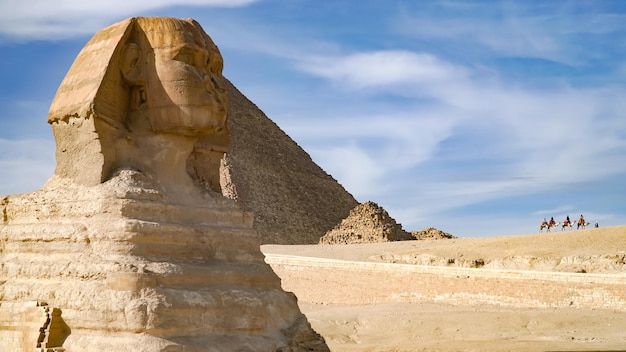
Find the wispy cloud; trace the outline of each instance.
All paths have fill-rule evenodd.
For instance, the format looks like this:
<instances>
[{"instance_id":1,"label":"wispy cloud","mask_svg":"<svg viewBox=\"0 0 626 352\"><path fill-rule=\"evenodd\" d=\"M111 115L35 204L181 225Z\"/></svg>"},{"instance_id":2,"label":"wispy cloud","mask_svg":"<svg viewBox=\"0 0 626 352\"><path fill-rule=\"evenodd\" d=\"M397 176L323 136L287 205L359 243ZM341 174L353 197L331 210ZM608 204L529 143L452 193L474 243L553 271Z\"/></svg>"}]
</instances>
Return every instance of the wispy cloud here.
<instances>
[{"instance_id":1,"label":"wispy cloud","mask_svg":"<svg viewBox=\"0 0 626 352\"><path fill-rule=\"evenodd\" d=\"M414 38L442 41L442 45L452 45L469 55L492 55L522 57L532 57L575 65L580 64L585 60L607 54L597 50L589 50L589 44L600 45L605 43L594 43L590 38L596 36L600 39L607 34L623 31L623 24L626 19L626 14L614 13L604 9L604 5L598 2L506 2L441 2L427 11L418 11L406 10L396 17L392 23L398 33Z\"/></svg>"},{"instance_id":2,"label":"wispy cloud","mask_svg":"<svg viewBox=\"0 0 626 352\"><path fill-rule=\"evenodd\" d=\"M427 53L419 53L403 50L392 50L388 51L362 52L344 56L329 57L317 56L305 58L298 66L303 70L312 74L335 81L360 87L377 87L410 83L415 84L444 84L460 80L466 75L466 71L462 68L441 60L435 56Z\"/></svg>"},{"instance_id":3,"label":"wispy cloud","mask_svg":"<svg viewBox=\"0 0 626 352\"><path fill-rule=\"evenodd\" d=\"M574 207L570 205L565 205L567 206L561 206L557 208L544 210L539 210L532 213L532 215L543 216L553 216L554 214L558 214L571 212L574 208Z\"/></svg>"},{"instance_id":4,"label":"wispy cloud","mask_svg":"<svg viewBox=\"0 0 626 352\"><path fill-rule=\"evenodd\" d=\"M312 126L305 122L289 131L305 142L312 155L357 194L376 198L395 192L398 196L408 194L400 184L389 184L388 180L398 179L399 173L411 171L423 175L420 183L411 189L426 205L420 211L436 212L488 200L548 190L626 172L626 164L619 161L626 152L626 126L616 121L626 106L620 99L626 92L618 87L580 89L566 85L551 90L534 90L509 85L493 74L487 78L475 69L448 62L431 54L402 51L376 51L337 56L305 58L297 66L305 72L321 77L350 90L350 94L362 94L366 97L378 94L395 94L415 99L412 112L410 107L400 116L396 113L350 117L333 116L332 124ZM457 175L452 183L438 177L455 171L455 162L464 163L463 175ZM499 171L484 180L491 163ZM438 164L437 171L420 167L429 162ZM355 155L368 162L351 163ZM451 145L455 139L463 139L463 144ZM417 102L427 96L428 102ZM326 145L335 145L331 152ZM369 108L364 102L363 112ZM431 112L423 106L431 106Z\"/></svg>"},{"instance_id":5,"label":"wispy cloud","mask_svg":"<svg viewBox=\"0 0 626 352\"><path fill-rule=\"evenodd\" d=\"M3 0L0 4L0 37L9 37L14 40L60 39L93 33L114 21L128 16L139 15L144 12L175 6L202 6L233 7L246 6L258 0L170 0L136 1L117 0L97 1L66 0L60 1L34 0Z\"/></svg>"}]
</instances>

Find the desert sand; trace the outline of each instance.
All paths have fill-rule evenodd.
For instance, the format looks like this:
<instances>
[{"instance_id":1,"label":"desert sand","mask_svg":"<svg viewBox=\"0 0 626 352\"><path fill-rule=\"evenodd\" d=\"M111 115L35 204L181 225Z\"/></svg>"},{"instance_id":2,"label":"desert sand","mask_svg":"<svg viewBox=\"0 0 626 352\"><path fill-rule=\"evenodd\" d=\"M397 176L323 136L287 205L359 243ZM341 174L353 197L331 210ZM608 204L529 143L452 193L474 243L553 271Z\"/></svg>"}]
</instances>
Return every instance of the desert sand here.
<instances>
[{"instance_id":1,"label":"desert sand","mask_svg":"<svg viewBox=\"0 0 626 352\"><path fill-rule=\"evenodd\" d=\"M620 310L567 307L535 308L519 308L490 304L483 304L463 306L431 301L407 303L361 304L330 304L299 299L299 306L317 332L324 336L332 351L626 351L626 312ZM390 262L426 265L451 265L450 259L454 259L454 265L472 267L477 261L492 269L576 272L590 272L626 276L626 225L602 228L526 235L503 236L487 238L460 238L448 240L427 240L345 245L264 245L261 250L265 253L359 261ZM322 283L307 290L325 290Z\"/></svg>"}]
</instances>

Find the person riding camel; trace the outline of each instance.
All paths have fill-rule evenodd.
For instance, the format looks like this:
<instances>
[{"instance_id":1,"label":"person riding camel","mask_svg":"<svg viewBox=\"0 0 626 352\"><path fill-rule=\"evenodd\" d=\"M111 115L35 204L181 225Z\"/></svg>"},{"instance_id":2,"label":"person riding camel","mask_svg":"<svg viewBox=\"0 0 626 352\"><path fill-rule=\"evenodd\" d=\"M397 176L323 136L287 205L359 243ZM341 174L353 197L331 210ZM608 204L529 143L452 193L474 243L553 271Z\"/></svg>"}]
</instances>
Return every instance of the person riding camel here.
<instances>
[{"instance_id":1,"label":"person riding camel","mask_svg":"<svg viewBox=\"0 0 626 352\"><path fill-rule=\"evenodd\" d=\"M549 223L549 226L553 226L557 224L556 223L553 217L551 217L551 219Z\"/></svg>"},{"instance_id":2,"label":"person riding camel","mask_svg":"<svg viewBox=\"0 0 626 352\"><path fill-rule=\"evenodd\" d=\"M541 226L543 227L547 227L548 223L546 219L547 218L544 218L542 223Z\"/></svg>"},{"instance_id":3,"label":"person riding camel","mask_svg":"<svg viewBox=\"0 0 626 352\"><path fill-rule=\"evenodd\" d=\"M566 226L567 225L571 224L570 218L568 214L565 221Z\"/></svg>"},{"instance_id":4,"label":"person riding camel","mask_svg":"<svg viewBox=\"0 0 626 352\"><path fill-rule=\"evenodd\" d=\"M585 225L585 221L583 216L582 213L578 222L579 225Z\"/></svg>"}]
</instances>

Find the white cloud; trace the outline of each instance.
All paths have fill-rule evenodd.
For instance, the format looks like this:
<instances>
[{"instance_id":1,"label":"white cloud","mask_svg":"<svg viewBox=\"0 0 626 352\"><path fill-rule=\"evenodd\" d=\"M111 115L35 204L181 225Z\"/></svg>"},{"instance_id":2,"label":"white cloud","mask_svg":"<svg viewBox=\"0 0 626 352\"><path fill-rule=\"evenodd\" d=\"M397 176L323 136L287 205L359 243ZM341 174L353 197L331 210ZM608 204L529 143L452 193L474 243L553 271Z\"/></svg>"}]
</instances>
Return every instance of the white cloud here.
<instances>
[{"instance_id":1,"label":"white cloud","mask_svg":"<svg viewBox=\"0 0 626 352\"><path fill-rule=\"evenodd\" d=\"M396 173L404 171L432 158L441 142L450 136L455 123L453 116L446 116L435 110L421 109L417 111L406 112L392 111L382 115L342 116L336 115L325 118L305 117L290 120L291 124L282 127L305 148L316 162L336 178L349 190L360 198L372 199L393 189L398 186L389 180L397 179Z\"/></svg>"},{"instance_id":2,"label":"white cloud","mask_svg":"<svg viewBox=\"0 0 626 352\"><path fill-rule=\"evenodd\" d=\"M626 126L619 121L626 104L621 102L626 91L619 87L577 89L569 86L541 90L516 87L499 80L497 76L484 77L470 68L451 63L429 54L400 51L378 51L336 56L306 58L299 60L299 69L349 89L348 94L361 94L364 98L358 117L328 116L326 125L317 119L304 119L287 130L301 140L317 161L359 198L365 193L368 198L390 196L419 198L421 216L494 199L543 192L626 172L626 164L621 161L626 153ZM367 99L378 94L397 95L412 102L395 107L387 114L369 114ZM319 152L326 145L342 145L346 139L351 140L350 148L333 150L332 157L327 153ZM441 175L454 174L456 161L464 163L461 173L450 180L440 179ZM461 138L464 143L441 150L444 143ZM421 168L422 164L430 161L438 163L437 171ZM412 175L420 180L409 187L410 179L400 179L401 173ZM490 169L497 169L497 174L492 174Z\"/></svg>"},{"instance_id":3,"label":"white cloud","mask_svg":"<svg viewBox=\"0 0 626 352\"><path fill-rule=\"evenodd\" d=\"M356 140L366 141L363 145L364 147L371 146L370 154L379 155L385 158L395 155L407 162L407 166L429 159L437 145L443 140L450 136L458 118L454 116L445 115L446 111L422 109L417 109L413 111L405 112L394 111L384 114L353 116L330 116L326 119L305 118L299 121L293 121L293 125L285 126L289 133L305 143L316 143L331 144L337 141ZM381 149L380 144L388 147ZM327 121L320 124L320 120Z\"/></svg>"},{"instance_id":4,"label":"white cloud","mask_svg":"<svg viewBox=\"0 0 626 352\"><path fill-rule=\"evenodd\" d=\"M574 5L570 2L553 2L539 5L528 2L494 2L478 3L456 2L454 6L462 6L463 16L448 15L455 12L439 11L435 6L432 12L424 12L416 13L406 12L394 19L394 26L398 32L410 37L437 41L445 45L453 43L457 49L463 48L482 55L491 55L490 50L500 56L529 57L539 58L574 65L581 63L585 59L600 53L589 51L579 39L581 35L601 35L622 30L626 15L602 12L601 7L583 3ZM443 3L438 6L446 7Z\"/></svg>"},{"instance_id":5,"label":"white cloud","mask_svg":"<svg viewBox=\"0 0 626 352\"><path fill-rule=\"evenodd\" d=\"M564 206L560 206L554 209L540 210L533 212L532 215L543 216L551 216L555 214L568 213L572 211L573 211L574 207L570 205L566 205Z\"/></svg>"},{"instance_id":6,"label":"white cloud","mask_svg":"<svg viewBox=\"0 0 626 352\"><path fill-rule=\"evenodd\" d=\"M377 194L377 184L385 173L385 169L377 165L380 160L376 160L364 150L352 143L345 143L343 144L336 144L322 148L317 148L310 151L314 158L320 158L317 160L323 160L326 170L332 170L331 174L347 189L352 193L364 198L361 201L369 200L371 196Z\"/></svg>"},{"instance_id":7,"label":"white cloud","mask_svg":"<svg viewBox=\"0 0 626 352\"><path fill-rule=\"evenodd\" d=\"M140 1L115 0L99 1L64 0L58 1L36 0L3 0L0 4L0 35L7 36L23 40L36 39L58 39L93 33L117 20L152 10L174 6L206 6L235 7L248 5L258 0L162 0Z\"/></svg>"},{"instance_id":8,"label":"white cloud","mask_svg":"<svg viewBox=\"0 0 626 352\"><path fill-rule=\"evenodd\" d=\"M360 88L411 83L415 84L430 83L447 83L458 80L466 75L465 69L441 60L434 56L426 53L418 53L402 50L393 50L391 51L380 51L356 53L351 55L331 57L317 56L305 58L298 64L299 68L306 72L335 81L355 86Z\"/></svg>"}]
</instances>

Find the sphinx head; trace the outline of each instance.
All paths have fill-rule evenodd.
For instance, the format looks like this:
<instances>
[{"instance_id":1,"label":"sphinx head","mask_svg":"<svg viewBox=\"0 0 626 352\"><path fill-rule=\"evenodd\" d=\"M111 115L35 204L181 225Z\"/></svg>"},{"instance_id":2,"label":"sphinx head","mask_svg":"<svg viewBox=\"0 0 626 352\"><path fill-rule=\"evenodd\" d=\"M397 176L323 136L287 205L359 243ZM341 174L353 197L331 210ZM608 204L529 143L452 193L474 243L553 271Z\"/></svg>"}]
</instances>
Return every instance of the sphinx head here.
<instances>
[{"instance_id":1,"label":"sphinx head","mask_svg":"<svg viewBox=\"0 0 626 352\"><path fill-rule=\"evenodd\" d=\"M143 121L128 121L132 123L139 123L140 128L148 128L154 132L170 133L200 137L220 131L225 128L226 114L226 93L219 85L223 64L221 56L217 48L198 23L192 20L182 20L171 18L135 18L136 30L122 48L121 58L119 67L124 79L134 91L129 109L139 116L130 116L131 120L137 118Z\"/></svg>"},{"instance_id":2,"label":"sphinx head","mask_svg":"<svg viewBox=\"0 0 626 352\"><path fill-rule=\"evenodd\" d=\"M227 95L221 87L224 81L222 74L223 61L218 49L196 21L163 17L129 19L106 28L97 33L81 51L61 84L52 103L48 118L52 125L57 145L57 168L54 175L88 185L103 183L118 169L129 168L151 173L157 179L171 177L178 178L185 177L172 167L182 168L185 173L195 168L187 166L191 154L196 162L199 155L208 155L211 160L219 159L228 148L229 143L226 125ZM166 169L177 176L159 174Z\"/></svg>"}]
</instances>

